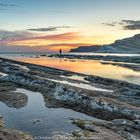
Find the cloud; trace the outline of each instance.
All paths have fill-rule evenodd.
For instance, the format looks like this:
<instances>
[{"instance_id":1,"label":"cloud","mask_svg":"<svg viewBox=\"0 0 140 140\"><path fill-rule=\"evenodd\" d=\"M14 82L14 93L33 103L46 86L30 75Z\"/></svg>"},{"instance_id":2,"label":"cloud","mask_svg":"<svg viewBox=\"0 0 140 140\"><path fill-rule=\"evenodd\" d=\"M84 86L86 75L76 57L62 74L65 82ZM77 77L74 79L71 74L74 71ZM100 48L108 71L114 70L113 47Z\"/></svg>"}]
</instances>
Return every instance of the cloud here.
<instances>
[{"instance_id":1,"label":"cloud","mask_svg":"<svg viewBox=\"0 0 140 140\"><path fill-rule=\"evenodd\" d=\"M1 46L0 44L0 52L29 52L38 51L36 49L28 47L29 46Z\"/></svg>"},{"instance_id":2,"label":"cloud","mask_svg":"<svg viewBox=\"0 0 140 140\"><path fill-rule=\"evenodd\" d=\"M32 33L33 32L23 31L12 31L0 30L0 43L5 42L9 42L22 41L37 40L44 40L59 41L73 40L78 39L80 38L79 34L76 32L69 32L58 34L45 35Z\"/></svg>"},{"instance_id":3,"label":"cloud","mask_svg":"<svg viewBox=\"0 0 140 140\"><path fill-rule=\"evenodd\" d=\"M62 47L62 48L66 46L71 48L74 47L75 48L77 46L90 45L86 43L54 43L52 44L47 45L44 47L60 47L58 48Z\"/></svg>"},{"instance_id":4,"label":"cloud","mask_svg":"<svg viewBox=\"0 0 140 140\"><path fill-rule=\"evenodd\" d=\"M67 32L65 33L58 34L52 35L48 35L39 37L35 37L32 39L44 39L57 41L62 40L60 41L71 40L79 39L80 37L78 33L76 32Z\"/></svg>"},{"instance_id":5,"label":"cloud","mask_svg":"<svg viewBox=\"0 0 140 140\"><path fill-rule=\"evenodd\" d=\"M19 51L19 50L23 51L26 50L28 51L27 47L29 50L38 51L42 50L43 52L43 49L47 51L54 51L61 47L64 49L62 50L68 50L73 47L76 46L76 47L80 45L81 44L76 42L80 39L81 39L81 36L76 32L70 32L55 34L46 35L42 34L34 34L33 32L25 31L10 31L0 30L0 49L3 50L8 51L6 50L12 51L12 49L15 50ZM25 46L25 50L24 48Z\"/></svg>"},{"instance_id":6,"label":"cloud","mask_svg":"<svg viewBox=\"0 0 140 140\"><path fill-rule=\"evenodd\" d=\"M51 44L42 46L36 46L35 45L34 50L39 51L45 51L54 52L58 52L60 48L64 51L68 51L73 48L75 48L81 46L85 46L90 45L92 44L82 43L55 43Z\"/></svg>"},{"instance_id":7,"label":"cloud","mask_svg":"<svg viewBox=\"0 0 140 140\"><path fill-rule=\"evenodd\" d=\"M61 10L50 10L52 11L48 11L56 14L71 14L73 12Z\"/></svg>"},{"instance_id":8,"label":"cloud","mask_svg":"<svg viewBox=\"0 0 140 140\"><path fill-rule=\"evenodd\" d=\"M32 29L28 29L26 30L35 31L39 31L43 32L52 31L57 31L58 29L71 28L70 26L52 26L45 28L40 28Z\"/></svg>"},{"instance_id":9,"label":"cloud","mask_svg":"<svg viewBox=\"0 0 140 140\"><path fill-rule=\"evenodd\" d=\"M123 30L140 30L140 20L123 20L119 22L106 23L102 23L103 25L108 26L119 26L117 25L122 26Z\"/></svg>"},{"instance_id":10,"label":"cloud","mask_svg":"<svg viewBox=\"0 0 140 140\"><path fill-rule=\"evenodd\" d=\"M127 24L122 27L126 30L140 30L140 20L135 21L137 20L122 20L122 23Z\"/></svg>"},{"instance_id":11,"label":"cloud","mask_svg":"<svg viewBox=\"0 0 140 140\"><path fill-rule=\"evenodd\" d=\"M0 30L0 41L7 41L19 39L32 37L35 35L33 33L25 31L12 31Z\"/></svg>"},{"instance_id":12,"label":"cloud","mask_svg":"<svg viewBox=\"0 0 140 140\"><path fill-rule=\"evenodd\" d=\"M16 9L20 7L19 5L12 3L4 3L0 2L0 11L2 12L13 11L17 11ZM18 13L19 13L20 12L18 12Z\"/></svg>"},{"instance_id":13,"label":"cloud","mask_svg":"<svg viewBox=\"0 0 140 140\"><path fill-rule=\"evenodd\" d=\"M107 22L106 23L102 23L103 25L108 26L115 26L121 22L110 22L112 23Z\"/></svg>"},{"instance_id":14,"label":"cloud","mask_svg":"<svg viewBox=\"0 0 140 140\"><path fill-rule=\"evenodd\" d=\"M18 5L10 3L9 4L7 3L0 3L0 7L18 7Z\"/></svg>"},{"instance_id":15,"label":"cloud","mask_svg":"<svg viewBox=\"0 0 140 140\"><path fill-rule=\"evenodd\" d=\"M0 30L0 50L3 51L19 52L32 51L47 51L51 52L53 51L57 52L61 47L63 50L64 51L68 51L72 48L73 48L84 45L92 45L87 43L85 43L89 41L84 41L82 40L86 38L78 33L80 32L70 32L62 33L52 34L36 33L29 31L10 31Z\"/></svg>"},{"instance_id":16,"label":"cloud","mask_svg":"<svg viewBox=\"0 0 140 140\"><path fill-rule=\"evenodd\" d=\"M37 52L45 52L43 51L50 52L58 52L58 51L60 48L64 51L68 51L72 48L76 48L76 47L85 45L89 45L90 44L78 43L58 43L60 44L55 43L53 44L52 44L41 46L36 46L32 47L26 46L18 46L14 45L8 46L1 46L0 44L0 48L1 52L34 52L32 51Z\"/></svg>"},{"instance_id":17,"label":"cloud","mask_svg":"<svg viewBox=\"0 0 140 140\"><path fill-rule=\"evenodd\" d=\"M111 23L102 23L103 25L108 26L115 26L115 24Z\"/></svg>"},{"instance_id":18,"label":"cloud","mask_svg":"<svg viewBox=\"0 0 140 140\"><path fill-rule=\"evenodd\" d=\"M28 37L26 34L25 38L23 33L23 37L12 38L8 41L11 42L16 42L14 41L20 42L29 41L36 40L40 41L38 40L44 40L48 41L46 40L51 41L67 41L79 39L81 36L78 36L80 35L76 32L65 32L67 33L56 34L39 36L33 35L35 36L31 35L31 37L29 33Z\"/></svg>"}]
</instances>

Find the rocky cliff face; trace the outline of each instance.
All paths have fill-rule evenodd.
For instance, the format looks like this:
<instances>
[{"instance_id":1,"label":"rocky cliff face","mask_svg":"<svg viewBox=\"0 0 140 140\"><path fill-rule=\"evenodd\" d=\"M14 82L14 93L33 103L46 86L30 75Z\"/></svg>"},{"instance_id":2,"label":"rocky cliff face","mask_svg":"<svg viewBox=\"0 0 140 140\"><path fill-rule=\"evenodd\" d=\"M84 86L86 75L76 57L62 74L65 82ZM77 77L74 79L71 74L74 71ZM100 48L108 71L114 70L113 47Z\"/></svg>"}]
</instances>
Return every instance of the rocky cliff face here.
<instances>
[{"instance_id":1,"label":"rocky cliff face","mask_svg":"<svg viewBox=\"0 0 140 140\"><path fill-rule=\"evenodd\" d=\"M134 53L140 53L140 34L138 34L132 37L121 40L119 40L115 41L112 45L113 47L119 49L117 50L121 52Z\"/></svg>"},{"instance_id":2,"label":"rocky cliff face","mask_svg":"<svg viewBox=\"0 0 140 140\"><path fill-rule=\"evenodd\" d=\"M98 49L97 46L89 46L81 47L74 49L73 48L70 52L92 52L107 53L140 53L140 34L138 34L132 37L128 38L126 38L121 40L117 40L112 44L108 45L98 46ZM82 51L81 50L82 47Z\"/></svg>"}]
</instances>

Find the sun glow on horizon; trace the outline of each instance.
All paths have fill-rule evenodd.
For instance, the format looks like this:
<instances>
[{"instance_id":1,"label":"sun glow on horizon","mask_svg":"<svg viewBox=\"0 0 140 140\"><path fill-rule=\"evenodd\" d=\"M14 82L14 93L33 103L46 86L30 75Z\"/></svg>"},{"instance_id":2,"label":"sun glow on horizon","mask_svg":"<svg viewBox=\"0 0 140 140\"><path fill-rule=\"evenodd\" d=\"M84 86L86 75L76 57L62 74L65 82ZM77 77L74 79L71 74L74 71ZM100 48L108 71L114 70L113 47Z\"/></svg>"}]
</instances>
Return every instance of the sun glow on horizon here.
<instances>
[{"instance_id":1,"label":"sun glow on horizon","mask_svg":"<svg viewBox=\"0 0 140 140\"><path fill-rule=\"evenodd\" d=\"M23 46L31 48L35 48L39 51L42 51L43 49L49 51L58 51L61 47L63 50L63 51L67 52L71 49L81 46L99 45L107 44L112 43L113 43L115 39L108 36L93 36L89 35L89 37L86 33L86 35L75 32L70 32L66 33L58 34L45 35L32 37L26 38L22 38L10 40L7 41L7 45L10 46Z\"/></svg>"}]
</instances>

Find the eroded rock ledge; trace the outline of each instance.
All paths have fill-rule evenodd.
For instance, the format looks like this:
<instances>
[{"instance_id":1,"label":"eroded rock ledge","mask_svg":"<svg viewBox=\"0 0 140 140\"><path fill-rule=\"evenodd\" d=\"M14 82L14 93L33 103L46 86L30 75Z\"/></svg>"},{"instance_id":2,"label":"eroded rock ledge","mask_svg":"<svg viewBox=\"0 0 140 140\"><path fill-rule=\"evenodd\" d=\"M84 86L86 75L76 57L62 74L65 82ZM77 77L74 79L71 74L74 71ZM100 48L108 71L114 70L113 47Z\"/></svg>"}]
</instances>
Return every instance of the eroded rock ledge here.
<instances>
[{"instance_id":1,"label":"eroded rock ledge","mask_svg":"<svg viewBox=\"0 0 140 140\"><path fill-rule=\"evenodd\" d=\"M132 121L125 119L116 119L112 121L97 122L93 121L84 120L76 119L71 119L73 124L77 125L78 127L82 128L82 131L74 131L72 137L79 138L79 139L83 137L84 138L94 139L103 140L107 139L110 140L138 140L140 137L139 130L140 132L140 125L138 120Z\"/></svg>"},{"instance_id":2,"label":"eroded rock ledge","mask_svg":"<svg viewBox=\"0 0 140 140\"><path fill-rule=\"evenodd\" d=\"M131 120L140 118L139 117L139 113L137 109L126 107L126 108L122 105L115 105L110 102L109 103L102 99L100 99L96 97L92 97L85 94L81 89L79 90L76 88L61 84L59 84L59 83L35 77L26 73L27 74L20 72L16 72L16 73L5 76L0 78L0 81L4 81L16 83L22 87L35 91L37 91L41 92L46 100L54 100L61 105L69 107L79 111L84 112L88 114L93 115L96 117L108 120L110 120L118 118L127 118Z\"/></svg>"},{"instance_id":3,"label":"eroded rock ledge","mask_svg":"<svg viewBox=\"0 0 140 140\"><path fill-rule=\"evenodd\" d=\"M112 79L99 77L97 76L89 76L85 77L85 80L87 80L93 83L97 82L96 83L110 87L112 87L115 93L123 95L132 96L140 96L140 86L138 85L137 85L130 83L122 81Z\"/></svg>"},{"instance_id":4,"label":"eroded rock ledge","mask_svg":"<svg viewBox=\"0 0 140 140\"><path fill-rule=\"evenodd\" d=\"M120 62L124 62L135 63L139 64L140 62L140 56L132 56L134 57L128 56L120 56L122 57L118 56L112 56L106 55L108 56L96 55L82 55L78 54L80 55L68 54L61 54L63 55L55 54L51 54L53 55L49 55L49 57L55 57L62 58L77 59L81 59L96 60L102 60L107 61Z\"/></svg>"},{"instance_id":5,"label":"eroded rock ledge","mask_svg":"<svg viewBox=\"0 0 140 140\"><path fill-rule=\"evenodd\" d=\"M27 102L28 102L28 98L27 95L26 95L22 93L15 92L17 86L14 84L7 82L0 82L0 101L4 103L9 107L13 107L18 109L23 107L26 106Z\"/></svg>"},{"instance_id":6,"label":"eroded rock ledge","mask_svg":"<svg viewBox=\"0 0 140 140\"><path fill-rule=\"evenodd\" d=\"M60 107L67 107L93 116L99 118L106 120L106 121L98 123L84 120L72 119L72 123L76 124L78 126L84 130L78 132L74 132L67 137L76 139L82 136L97 138L100 140L108 139L110 140L114 139L115 140L120 139L124 140L125 139L132 140L139 139L139 133L140 127L139 123L140 113L140 106L139 102L140 88L138 85L132 84L126 82L93 76L82 75L87 80L91 83L95 83L99 85L97 86L107 87L113 91L113 93L107 92L101 92L86 90L55 82L44 78L53 78L58 77L63 74L74 74L71 72L46 68L41 66L26 64L18 62L22 65L26 66L30 69L28 71L11 64L13 61L16 65L16 61L4 60L5 61L0 63L0 69L3 73L7 73L9 75L1 76L0 79L0 83L6 83L13 84L12 87L15 88L16 86L35 91L41 92L43 96L47 106ZM2 90L5 90L4 85ZM12 91L12 88L8 89Z\"/></svg>"},{"instance_id":7,"label":"eroded rock ledge","mask_svg":"<svg viewBox=\"0 0 140 140\"><path fill-rule=\"evenodd\" d=\"M41 67L43 66L32 65L25 63L25 65L31 70L27 71L23 70L19 68L14 65L11 65L12 62L16 63L17 62L12 60L2 59L5 63L2 62L0 63L2 72L4 72L8 74L7 76L1 76L0 81L5 82L10 82L18 84L20 86L30 90L41 92L44 97L45 102L46 100L46 105L63 106L77 110L102 119L111 120L121 118L125 119L126 118L131 120L138 119L140 116L140 111L136 104L135 106L132 101L132 98L133 100L139 102L140 87L136 85L121 81L103 78L95 76L86 76L85 74L85 79L93 83L98 83L99 85L103 85L108 87L112 89L113 87L113 93L96 92L96 91L85 90L67 85L56 82L50 81L52 80L42 79L42 77L37 77L31 73L38 71L38 72L41 71L49 75L47 76L57 74L55 75L65 74L65 72L66 71L61 70L54 70L56 69ZM131 98L130 105L126 100L130 98L129 97ZM23 61L21 64L24 65ZM68 70L66 72L68 75Z\"/></svg>"},{"instance_id":8,"label":"eroded rock ledge","mask_svg":"<svg viewBox=\"0 0 140 140\"><path fill-rule=\"evenodd\" d=\"M30 135L20 131L16 130L12 130L4 128L4 122L2 117L0 117L0 140L33 140L33 139Z\"/></svg>"}]
</instances>

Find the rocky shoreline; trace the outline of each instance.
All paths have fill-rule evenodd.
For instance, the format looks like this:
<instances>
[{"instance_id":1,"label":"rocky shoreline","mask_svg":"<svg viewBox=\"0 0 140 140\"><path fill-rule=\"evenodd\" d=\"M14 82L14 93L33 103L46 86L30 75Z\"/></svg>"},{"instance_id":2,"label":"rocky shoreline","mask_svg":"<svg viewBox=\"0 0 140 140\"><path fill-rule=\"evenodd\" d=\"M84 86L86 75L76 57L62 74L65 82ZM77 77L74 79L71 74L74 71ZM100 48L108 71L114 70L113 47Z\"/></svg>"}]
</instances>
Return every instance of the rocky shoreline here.
<instances>
[{"instance_id":1,"label":"rocky shoreline","mask_svg":"<svg viewBox=\"0 0 140 140\"><path fill-rule=\"evenodd\" d=\"M100 62L105 65L111 64L109 65L112 65L119 66L131 69L135 71L140 71L140 64L132 64L134 63L130 64L127 64L114 62L113 63L108 61L109 62L106 61L102 61L104 62Z\"/></svg>"},{"instance_id":2,"label":"rocky shoreline","mask_svg":"<svg viewBox=\"0 0 140 140\"><path fill-rule=\"evenodd\" d=\"M22 132L18 130L14 130L6 129L4 126L4 122L2 117L0 117L0 139L3 140L33 140L33 139L29 134L25 133Z\"/></svg>"},{"instance_id":3,"label":"rocky shoreline","mask_svg":"<svg viewBox=\"0 0 140 140\"><path fill-rule=\"evenodd\" d=\"M101 119L106 121L106 127L101 121L102 126L97 125L92 122L88 123L92 125L107 129L107 132L110 133L110 131L116 133L116 140L119 134L122 139L128 139L129 135L133 135L138 138L140 137L138 133L140 128L139 124L140 114L140 103L139 105L140 97L140 88L138 85L132 84L122 81L115 80L93 76L89 76L82 74L75 73L67 71L50 68L31 64L0 58L0 71L8 75L0 76L0 84L7 83L13 84L12 87L19 87L34 91L40 92L43 95L46 106L53 107L63 107L70 108L77 111L82 112ZM72 86L58 82L56 81L62 80L60 81L66 80L70 82L78 82L85 83L82 81L72 80L66 77L69 75L73 75L76 74L84 77L85 81L87 81L91 84L97 87L109 89L114 92L94 91ZM121 129L123 127L119 125L119 120L125 120L133 123L133 127L129 125L126 123L125 128L127 125L131 132L128 133L127 134L128 130ZM24 106L26 102L26 97L21 95L18 100L23 100L20 105ZM11 99L17 97L12 93L12 97L6 94L4 95ZM104 139L105 133L104 136L102 134L100 139ZM7 101L0 100L3 102L7 103ZM112 122L116 122L117 126ZM134 128L132 132L131 127ZM111 125L112 123L112 127L108 127ZM91 135L94 136L94 133ZM61 76L65 76L65 78ZM9 100L10 102L13 100ZM74 135L71 137L75 137ZM9 90L12 91L12 89ZM137 124L134 123L137 122ZM118 131L115 130L118 129ZM19 64L17 65L14 64ZM92 130L87 130L90 131ZM120 128L120 132L119 131ZM111 140L111 136L110 139Z\"/></svg>"},{"instance_id":4,"label":"rocky shoreline","mask_svg":"<svg viewBox=\"0 0 140 140\"><path fill-rule=\"evenodd\" d=\"M9 107L13 107L18 109L23 107L26 106L26 105L28 101L28 99L26 95L22 93L15 92L14 90L16 89L16 85L12 83L4 82L0 82L0 101L4 103Z\"/></svg>"},{"instance_id":5,"label":"rocky shoreline","mask_svg":"<svg viewBox=\"0 0 140 140\"><path fill-rule=\"evenodd\" d=\"M140 71L140 56L132 56L134 57L128 56L110 56L94 55L81 55L65 54L60 55L58 54L51 54L53 55L49 55L49 57L63 58L74 59L79 59L94 60L99 60L102 62L100 63L106 65L108 64L112 65L119 66L131 69L135 71Z\"/></svg>"},{"instance_id":6,"label":"rocky shoreline","mask_svg":"<svg viewBox=\"0 0 140 140\"><path fill-rule=\"evenodd\" d=\"M102 60L106 61L121 62L125 62L134 63L138 63L139 65L140 61L140 56L132 56L134 57L128 56L115 56L105 55L107 56L99 55L82 55L78 54L80 55L68 54L61 54L63 55L56 54L52 54L48 56L51 57L55 57L62 58L77 59L81 59L96 60Z\"/></svg>"}]
</instances>

